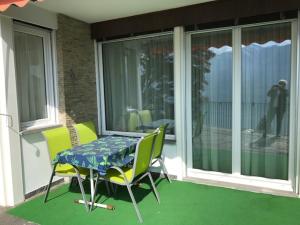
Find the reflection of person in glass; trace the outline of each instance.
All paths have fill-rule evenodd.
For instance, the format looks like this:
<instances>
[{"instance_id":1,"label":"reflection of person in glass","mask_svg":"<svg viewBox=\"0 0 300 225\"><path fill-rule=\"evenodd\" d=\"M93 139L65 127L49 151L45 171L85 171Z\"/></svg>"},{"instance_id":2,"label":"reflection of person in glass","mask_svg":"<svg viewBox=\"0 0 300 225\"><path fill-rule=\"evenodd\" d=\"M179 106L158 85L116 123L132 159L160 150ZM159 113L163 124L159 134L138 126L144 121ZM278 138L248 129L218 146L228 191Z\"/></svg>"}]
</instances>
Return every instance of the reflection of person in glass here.
<instances>
[{"instance_id":1,"label":"reflection of person in glass","mask_svg":"<svg viewBox=\"0 0 300 225\"><path fill-rule=\"evenodd\" d=\"M270 99L268 106L268 109L267 114L265 120L265 127L263 136L266 137L267 132L270 132L271 126L271 124L276 114L276 120L277 118L276 125L276 136L279 137L280 135L283 117L287 108L288 91L286 88L287 84L287 80L280 80L277 84L272 86L270 90L268 91L267 95Z\"/></svg>"}]
</instances>

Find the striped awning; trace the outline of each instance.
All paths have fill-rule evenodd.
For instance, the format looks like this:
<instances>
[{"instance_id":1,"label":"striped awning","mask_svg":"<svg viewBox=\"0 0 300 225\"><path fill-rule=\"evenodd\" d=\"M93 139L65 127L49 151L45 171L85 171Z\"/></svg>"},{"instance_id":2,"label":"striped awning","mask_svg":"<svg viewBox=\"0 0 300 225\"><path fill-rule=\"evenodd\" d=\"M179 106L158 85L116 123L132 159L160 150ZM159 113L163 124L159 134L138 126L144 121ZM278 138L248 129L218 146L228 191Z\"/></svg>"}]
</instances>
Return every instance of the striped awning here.
<instances>
[{"instance_id":1,"label":"striped awning","mask_svg":"<svg viewBox=\"0 0 300 225\"><path fill-rule=\"evenodd\" d=\"M3 12L11 6L9 5L15 5L19 7L23 7L31 0L0 0L0 12Z\"/></svg>"}]
</instances>

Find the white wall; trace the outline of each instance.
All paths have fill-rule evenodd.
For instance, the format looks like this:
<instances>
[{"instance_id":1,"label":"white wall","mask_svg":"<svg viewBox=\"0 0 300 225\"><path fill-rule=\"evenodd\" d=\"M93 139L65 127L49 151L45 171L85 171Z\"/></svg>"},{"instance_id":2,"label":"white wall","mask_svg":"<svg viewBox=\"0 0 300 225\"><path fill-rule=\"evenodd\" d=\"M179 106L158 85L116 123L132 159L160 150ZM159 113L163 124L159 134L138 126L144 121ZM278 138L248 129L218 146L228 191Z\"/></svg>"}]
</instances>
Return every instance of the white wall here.
<instances>
[{"instance_id":1,"label":"white wall","mask_svg":"<svg viewBox=\"0 0 300 225\"><path fill-rule=\"evenodd\" d=\"M9 7L3 14L20 21L24 21L24 22L52 29L57 29L58 25L57 24L57 17L56 13L50 12L46 10L40 8L31 3L29 3L29 4L22 8L14 7Z\"/></svg>"},{"instance_id":2,"label":"white wall","mask_svg":"<svg viewBox=\"0 0 300 225\"><path fill-rule=\"evenodd\" d=\"M1 150L0 155L0 174L2 174L2 180L0 194L0 205L8 206L12 206L23 201L24 197L23 192L22 167L19 131L19 119L18 115L16 81L14 58L13 39L13 21L9 18L0 15L0 95L1 102L0 107L0 113L11 115L11 121L8 122L6 117L1 116L0 139Z\"/></svg>"},{"instance_id":3,"label":"white wall","mask_svg":"<svg viewBox=\"0 0 300 225\"><path fill-rule=\"evenodd\" d=\"M163 153L163 157L164 163L166 167L169 174L169 175L178 177L178 176L181 172L181 167L182 166L178 165L176 141L167 141L164 146ZM158 162L156 163L155 163L151 169L151 171L155 172L162 173L162 171Z\"/></svg>"},{"instance_id":4,"label":"white wall","mask_svg":"<svg viewBox=\"0 0 300 225\"><path fill-rule=\"evenodd\" d=\"M44 186L48 184L51 174L52 170L51 163L46 143L40 131L35 133L21 135L22 155L23 168L24 184L24 193L27 194Z\"/></svg>"},{"instance_id":5,"label":"white wall","mask_svg":"<svg viewBox=\"0 0 300 225\"><path fill-rule=\"evenodd\" d=\"M43 140L40 133L30 134L20 136L19 118L18 114L17 95L15 68L13 34L13 19L40 26L52 29L57 29L57 19L55 14L39 8L31 4L23 8L12 7L0 16L0 108L0 113L8 114L12 116L12 124L9 124L6 117L0 115L0 206L13 206L24 201L24 195L47 184L51 173L50 161L47 152L46 144Z\"/></svg>"}]
</instances>

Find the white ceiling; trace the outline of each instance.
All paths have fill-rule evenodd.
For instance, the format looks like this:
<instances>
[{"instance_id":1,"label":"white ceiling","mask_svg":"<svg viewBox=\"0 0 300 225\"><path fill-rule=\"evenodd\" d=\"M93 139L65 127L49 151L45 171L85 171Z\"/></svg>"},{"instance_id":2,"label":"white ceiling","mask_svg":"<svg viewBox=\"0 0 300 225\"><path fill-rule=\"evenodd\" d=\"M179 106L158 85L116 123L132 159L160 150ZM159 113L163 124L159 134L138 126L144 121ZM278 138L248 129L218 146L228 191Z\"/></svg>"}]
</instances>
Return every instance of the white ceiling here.
<instances>
[{"instance_id":1,"label":"white ceiling","mask_svg":"<svg viewBox=\"0 0 300 225\"><path fill-rule=\"evenodd\" d=\"M69 16L86 22L91 23L113 19L136 15L168 9L180 7L195 4L211 1L214 0L43 0L42 2L34 3L39 7L46 9L53 12L60 13L64 14Z\"/></svg>"}]
</instances>

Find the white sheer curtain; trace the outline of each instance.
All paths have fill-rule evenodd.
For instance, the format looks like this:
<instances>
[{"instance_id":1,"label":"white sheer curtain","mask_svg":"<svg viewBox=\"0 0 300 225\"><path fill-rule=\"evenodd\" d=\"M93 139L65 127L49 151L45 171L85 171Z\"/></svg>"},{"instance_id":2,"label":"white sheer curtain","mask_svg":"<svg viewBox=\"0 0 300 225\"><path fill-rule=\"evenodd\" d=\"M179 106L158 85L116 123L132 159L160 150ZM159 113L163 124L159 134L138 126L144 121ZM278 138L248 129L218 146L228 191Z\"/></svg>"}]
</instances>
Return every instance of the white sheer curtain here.
<instances>
[{"instance_id":1,"label":"white sheer curtain","mask_svg":"<svg viewBox=\"0 0 300 225\"><path fill-rule=\"evenodd\" d=\"M203 33L192 35L191 51L192 57L191 63L192 71L192 111L193 133L193 168L204 170L231 173L232 163L232 100L232 30L224 31Z\"/></svg>"},{"instance_id":2,"label":"white sheer curtain","mask_svg":"<svg viewBox=\"0 0 300 225\"><path fill-rule=\"evenodd\" d=\"M20 32L15 32L15 49L16 69L17 79L18 97L19 109L21 118L21 122L36 121L34 120L42 119L47 117L46 87L45 86L45 67L44 62L43 39L40 37Z\"/></svg>"},{"instance_id":3,"label":"white sheer curtain","mask_svg":"<svg viewBox=\"0 0 300 225\"><path fill-rule=\"evenodd\" d=\"M105 99L106 121L106 129L114 131L133 131L129 129L129 115L131 110L140 111L148 111L151 115L151 120L167 119L174 120L174 93L173 70L173 40L172 35L164 35L162 36L138 39L114 42L103 44L103 60L104 82Z\"/></svg>"},{"instance_id":4,"label":"white sheer curtain","mask_svg":"<svg viewBox=\"0 0 300 225\"><path fill-rule=\"evenodd\" d=\"M291 69L291 27L290 23L279 24L251 27L242 29L242 129L242 174L247 175L287 180L288 178L289 114L289 100Z\"/></svg>"}]
</instances>

